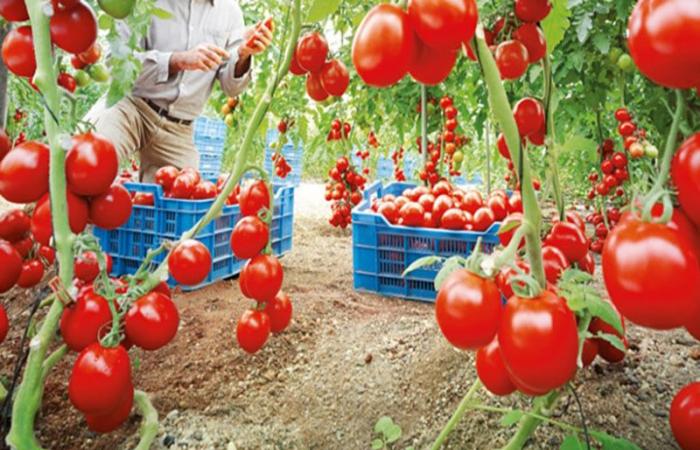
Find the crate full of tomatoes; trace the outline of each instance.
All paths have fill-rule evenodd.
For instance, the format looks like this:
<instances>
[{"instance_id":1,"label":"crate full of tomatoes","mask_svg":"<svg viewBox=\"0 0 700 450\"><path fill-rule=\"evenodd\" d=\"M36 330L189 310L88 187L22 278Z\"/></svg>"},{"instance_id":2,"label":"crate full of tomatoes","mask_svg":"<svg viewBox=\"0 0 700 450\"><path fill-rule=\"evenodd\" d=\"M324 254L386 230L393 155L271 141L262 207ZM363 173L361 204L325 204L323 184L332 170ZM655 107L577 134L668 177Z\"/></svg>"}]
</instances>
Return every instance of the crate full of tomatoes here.
<instances>
[{"instance_id":1,"label":"crate full of tomatoes","mask_svg":"<svg viewBox=\"0 0 700 450\"><path fill-rule=\"evenodd\" d=\"M96 227L94 231L105 251L112 256L113 262L112 274L116 276L135 273L140 266L150 249L156 248L164 241L175 241L186 231L196 224L207 212L225 183L227 175L222 175L215 182L202 179L197 171L190 169L179 170L169 165L157 171L155 184L137 183L123 183L132 195L134 205L128 222L115 230L107 230ZM230 238L233 228L241 216L238 204L238 187L228 199L220 215L202 229L195 238L206 246L212 256L212 269L204 283L186 288L194 290L219 280L237 275L245 262L236 258L231 251ZM283 255L291 250L293 225L294 187L290 185L274 185L274 212L271 225L272 247L274 254ZM165 256L164 252L153 260L158 264Z\"/></svg>"},{"instance_id":2,"label":"crate full of tomatoes","mask_svg":"<svg viewBox=\"0 0 700 450\"><path fill-rule=\"evenodd\" d=\"M384 186L378 181L366 189L364 200L352 211L353 237L353 276L355 289L394 297L433 302L436 295L434 280L440 268L439 264L419 269L403 276L404 270L421 257L433 255L448 257L455 255L468 256L473 250L480 237L483 252L490 252L499 242L498 231L502 220L511 212L523 211L519 192L508 196L504 190L496 190L486 197L476 190L464 189L441 180L431 188L410 183L395 182Z\"/></svg>"}]
</instances>

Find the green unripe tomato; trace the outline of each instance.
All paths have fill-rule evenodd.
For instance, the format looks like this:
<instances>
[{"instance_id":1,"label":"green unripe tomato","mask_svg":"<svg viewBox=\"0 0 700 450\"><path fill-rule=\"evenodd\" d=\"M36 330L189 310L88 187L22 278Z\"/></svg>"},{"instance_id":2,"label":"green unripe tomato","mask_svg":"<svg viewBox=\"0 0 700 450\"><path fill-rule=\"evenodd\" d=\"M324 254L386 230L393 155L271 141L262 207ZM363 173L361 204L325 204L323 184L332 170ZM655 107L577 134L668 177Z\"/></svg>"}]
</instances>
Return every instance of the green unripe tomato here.
<instances>
[{"instance_id":1,"label":"green unripe tomato","mask_svg":"<svg viewBox=\"0 0 700 450\"><path fill-rule=\"evenodd\" d=\"M227 114L225 117L224 121L225 123L228 127L232 127L234 123L234 118L233 114Z\"/></svg>"},{"instance_id":2,"label":"green unripe tomato","mask_svg":"<svg viewBox=\"0 0 700 450\"><path fill-rule=\"evenodd\" d=\"M619 68L625 72L631 72L635 70L635 66L634 62L629 54L623 53L618 60L617 65Z\"/></svg>"},{"instance_id":3,"label":"green unripe tomato","mask_svg":"<svg viewBox=\"0 0 700 450\"><path fill-rule=\"evenodd\" d=\"M455 165L461 164L464 158L464 156L463 152L458 150L454 153L453 158Z\"/></svg>"},{"instance_id":4,"label":"green unripe tomato","mask_svg":"<svg viewBox=\"0 0 700 450\"><path fill-rule=\"evenodd\" d=\"M91 80L91 78L89 74L83 70L78 70L74 73L74 77L76 81L77 86L80 87L84 87L90 84Z\"/></svg>"},{"instance_id":5,"label":"green unripe tomato","mask_svg":"<svg viewBox=\"0 0 700 450\"><path fill-rule=\"evenodd\" d=\"M609 55L609 59L612 64L617 64L619 59L623 52L620 48L615 47L611 49L610 50Z\"/></svg>"},{"instance_id":6,"label":"green unripe tomato","mask_svg":"<svg viewBox=\"0 0 700 450\"><path fill-rule=\"evenodd\" d=\"M92 79L98 82L105 82L109 80L110 74L107 68L103 64L94 64L88 67L88 73Z\"/></svg>"},{"instance_id":7,"label":"green unripe tomato","mask_svg":"<svg viewBox=\"0 0 700 450\"><path fill-rule=\"evenodd\" d=\"M644 146L645 155L648 157L653 158L657 158L659 154L659 151L657 147L652 144L648 143Z\"/></svg>"},{"instance_id":8,"label":"green unripe tomato","mask_svg":"<svg viewBox=\"0 0 700 450\"><path fill-rule=\"evenodd\" d=\"M111 16L117 19L123 19L130 15L133 9L135 4L135 0L98 0L98 3L102 10Z\"/></svg>"}]
</instances>

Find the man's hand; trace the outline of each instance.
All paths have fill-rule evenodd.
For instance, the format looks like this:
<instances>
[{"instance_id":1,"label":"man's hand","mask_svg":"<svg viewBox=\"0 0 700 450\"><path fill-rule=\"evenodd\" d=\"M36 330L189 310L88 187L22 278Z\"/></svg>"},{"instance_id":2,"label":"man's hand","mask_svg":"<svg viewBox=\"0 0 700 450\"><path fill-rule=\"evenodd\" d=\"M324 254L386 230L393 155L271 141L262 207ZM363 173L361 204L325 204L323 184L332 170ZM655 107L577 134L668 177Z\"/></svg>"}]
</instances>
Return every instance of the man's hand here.
<instances>
[{"instance_id":1,"label":"man's hand","mask_svg":"<svg viewBox=\"0 0 700 450\"><path fill-rule=\"evenodd\" d=\"M229 52L213 44L201 44L196 47L187 51L175 52L171 55L170 64L170 72L175 73L183 71L209 71L216 70L224 61L230 57Z\"/></svg>"},{"instance_id":2,"label":"man's hand","mask_svg":"<svg viewBox=\"0 0 700 450\"><path fill-rule=\"evenodd\" d=\"M274 25L271 18L260 23L254 27L249 28L244 34L245 43L240 46L238 51L240 60L244 60L254 55L262 53L271 45L273 38Z\"/></svg>"}]
</instances>

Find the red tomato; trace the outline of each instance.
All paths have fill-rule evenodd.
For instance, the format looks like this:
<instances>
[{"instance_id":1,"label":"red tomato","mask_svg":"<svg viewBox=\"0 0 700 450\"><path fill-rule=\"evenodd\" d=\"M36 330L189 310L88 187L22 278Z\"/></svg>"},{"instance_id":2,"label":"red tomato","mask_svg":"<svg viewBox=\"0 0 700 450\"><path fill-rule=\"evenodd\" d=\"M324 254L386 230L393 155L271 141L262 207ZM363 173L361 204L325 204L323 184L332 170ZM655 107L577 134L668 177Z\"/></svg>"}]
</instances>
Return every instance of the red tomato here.
<instances>
[{"instance_id":1,"label":"red tomato","mask_svg":"<svg viewBox=\"0 0 700 450\"><path fill-rule=\"evenodd\" d=\"M544 265L545 275L548 282L556 285L561 275L569 266L569 262L562 251L555 247L548 245L542 246L542 256Z\"/></svg>"},{"instance_id":2,"label":"red tomato","mask_svg":"<svg viewBox=\"0 0 700 450\"><path fill-rule=\"evenodd\" d=\"M557 221L553 225L552 229L544 241L546 245L550 245L556 247L563 252L568 261L577 261L585 257L588 251L588 242L586 237L579 227L573 223Z\"/></svg>"},{"instance_id":3,"label":"red tomato","mask_svg":"<svg viewBox=\"0 0 700 450\"><path fill-rule=\"evenodd\" d=\"M395 203L390 201L385 201L380 204L377 212L386 218L387 221L392 224L397 224L399 217L399 211Z\"/></svg>"},{"instance_id":4,"label":"red tomato","mask_svg":"<svg viewBox=\"0 0 700 450\"><path fill-rule=\"evenodd\" d=\"M483 200L480 193L476 191L469 191L464 194L461 209L473 214L478 210L484 205Z\"/></svg>"},{"instance_id":5,"label":"red tomato","mask_svg":"<svg viewBox=\"0 0 700 450\"><path fill-rule=\"evenodd\" d=\"M9 320L5 308L0 303L0 344L2 344L6 337L9 331Z\"/></svg>"},{"instance_id":6,"label":"red tomato","mask_svg":"<svg viewBox=\"0 0 700 450\"><path fill-rule=\"evenodd\" d=\"M504 229L508 226L513 223L520 223L523 221L523 217L522 213L515 212L510 214L506 217L501 225L500 229ZM518 225L505 232L499 232L499 240L503 246L507 246L510 242L515 232L519 226ZM525 242L524 238L520 242L519 247L523 246Z\"/></svg>"},{"instance_id":7,"label":"red tomato","mask_svg":"<svg viewBox=\"0 0 700 450\"><path fill-rule=\"evenodd\" d=\"M589 251L584 258L576 262L580 270L587 272L592 275L595 273L595 262L593 256L593 254Z\"/></svg>"},{"instance_id":8,"label":"red tomato","mask_svg":"<svg viewBox=\"0 0 700 450\"><path fill-rule=\"evenodd\" d=\"M532 64L542 59L545 55L547 50L545 37L540 28L535 23L524 23L513 32L513 37L524 45L528 51L529 63Z\"/></svg>"},{"instance_id":9,"label":"red tomato","mask_svg":"<svg viewBox=\"0 0 700 450\"><path fill-rule=\"evenodd\" d=\"M80 1L75 7L68 9L55 11L50 20L50 24L51 40L60 48L70 53L78 54L87 51L95 42L97 38L97 22L95 14L90 6Z\"/></svg>"},{"instance_id":10,"label":"red tomato","mask_svg":"<svg viewBox=\"0 0 700 450\"><path fill-rule=\"evenodd\" d=\"M700 433L698 433L698 427L700 427L700 382L695 382L686 386L677 393L671 404L669 419L674 436L680 447L684 450L695 450L700 448Z\"/></svg>"},{"instance_id":11,"label":"red tomato","mask_svg":"<svg viewBox=\"0 0 700 450\"><path fill-rule=\"evenodd\" d=\"M158 169L155 174L155 182L163 187L163 190L168 191L172 189L175 180L180 172L178 169L173 166L165 166Z\"/></svg>"},{"instance_id":12,"label":"red tomato","mask_svg":"<svg viewBox=\"0 0 700 450\"><path fill-rule=\"evenodd\" d=\"M28 20L29 16L26 5L24 0L4 0L0 2L0 14L3 18L9 22L22 22Z\"/></svg>"},{"instance_id":13,"label":"red tomato","mask_svg":"<svg viewBox=\"0 0 700 450\"><path fill-rule=\"evenodd\" d=\"M517 212L522 213L523 211L522 198L520 192L516 191L509 197L508 202L508 209L509 213Z\"/></svg>"},{"instance_id":14,"label":"red tomato","mask_svg":"<svg viewBox=\"0 0 700 450\"><path fill-rule=\"evenodd\" d=\"M676 151L672 164L672 180L678 190L678 199L684 211L695 224L700 227L700 133L696 133L685 141Z\"/></svg>"},{"instance_id":15,"label":"red tomato","mask_svg":"<svg viewBox=\"0 0 700 450\"><path fill-rule=\"evenodd\" d=\"M33 237L29 236L12 244L15 249L16 249L23 259L28 257L34 247Z\"/></svg>"},{"instance_id":16,"label":"red tomato","mask_svg":"<svg viewBox=\"0 0 700 450\"><path fill-rule=\"evenodd\" d=\"M682 233L662 224L645 223L633 218L621 222L613 229L606 239L602 257L603 274L607 290L613 303L626 318L639 325L656 329L669 329L682 326L688 317L700 317L700 286L695 280L700 279L700 263L692 242Z\"/></svg>"},{"instance_id":17,"label":"red tomato","mask_svg":"<svg viewBox=\"0 0 700 450\"><path fill-rule=\"evenodd\" d=\"M241 272L245 272L243 293L248 297L256 300L259 302L266 302L272 300L281 289L283 278L283 270L279 261L275 256L267 255L257 255L248 261Z\"/></svg>"},{"instance_id":18,"label":"red tomato","mask_svg":"<svg viewBox=\"0 0 700 450\"><path fill-rule=\"evenodd\" d=\"M97 294L92 286L80 291L74 304L66 308L63 312L60 323L60 331L66 345L73 351L80 352L89 345L97 342L99 338L109 330L109 326L112 322L112 315L110 311L108 301L103 297Z\"/></svg>"},{"instance_id":19,"label":"red tomato","mask_svg":"<svg viewBox=\"0 0 700 450\"><path fill-rule=\"evenodd\" d=\"M155 198L152 193L140 192L136 192L133 197L132 201L133 205L146 206L154 206L155 202Z\"/></svg>"},{"instance_id":20,"label":"red tomato","mask_svg":"<svg viewBox=\"0 0 700 450\"><path fill-rule=\"evenodd\" d=\"M581 356L582 366L586 367L590 366L595 359L598 354L598 345L596 341L592 339L586 339L583 346Z\"/></svg>"},{"instance_id":21,"label":"red tomato","mask_svg":"<svg viewBox=\"0 0 700 450\"><path fill-rule=\"evenodd\" d=\"M549 0L515 0L515 13L518 18L519 19L524 22L538 22L544 19L548 15L552 8L552 6Z\"/></svg>"},{"instance_id":22,"label":"red tomato","mask_svg":"<svg viewBox=\"0 0 700 450\"><path fill-rule=\"evenodd\" d=\"M503 197L499 196L492 196L487 202L487 206L492 212L494 216L495 221L500 221L504 219L507 215L507 207L506 205L507 201Z\"/></svg>"},{"instance_id":23,"label":"red tomato","mask_svg":"<svg viewBox=\"0 0 700 450\"><path fill-rule=\"evenodd\" d=\"M330 95L324 88L321 82L321 78L319 73L314 73L312 72L307 75L306 86L307 95L312 99L318 102L322 102L326 100Z\"/></svg>"},{"instance_id":24,"label":"red tomato","mask_svg":"<svg viewBox=\"0 0 700 450\"><path fill-rule=\"evenodd\" d=\"M617 363L622 361L625 357L625 352L621 351L605 340L600 338L593 339L597 345L598 352L602 358L611 363ZM627 340L625 336L621 334L610 325L596 316L592 321L588 329L593 335L600 333L614 335L621 339L627 348ZM624 319L621 317L623 328L624 330L625 326Z\"/></svg>"},{"instance_id":25,"label":"red tomato","mask_svg":"<svg viewBox=\"0 0 700 450\"><path fill-rule=\"evenodd\" d=\"M495 221L495 217L492 211L487 207L480 207L473 215L473 226L475 231L484 231L488 230Z\"/></svg>"},{"instance_id":26,"label":"red tomato","mask_svg":"<svg viewBox=\"0 0 700 450\"><path fill-rule=\"evenodd\" d=\"M243 216L257 215L261 209L270 207L270 196L268 188L264 181L260 180L257 180L248 184L244 187L239 195L239 202L241 214Z\"/></svg>"},{"instance_id":27,"label":"red tomato","mask_svg":"<svg viewBox=\"0 0 700 450\"><path fill-rule=\"evenodd\" d=\"M422 194L418 199L418 203L423 207L424 211L428 212L432 212L433 206L435 201L435 197L431 194L427 193L426 194Z\"/></svg>"},{"instance_id":28,"label":"red tomato","mask_svg":"<svg viewBox=\"0 0 700 450\"><path fill-rule=\"evenodd\" d=\"M170 192L174 198L183 199L190 199L194 193L198 182L196 177L191 173L181 172L175 179L173 183L172 188Z\"/></svg>"},{"instance_id":29,"label":"red tomato","mask_svg":"<svg viewBox=\"0 0 700 450\"><path fill-rule=\"evenodd\" d=\"M69 399L75 408L86 414L101 415L114 411L128 394L129 389L133 389L131 381L131 367L128 352L121 346L106 348L98 343L92 343L80 353L73 366L68 385Z\"/></svg>"},{"instance_id":30,"label":"red tomato","mask_svg":"<svg viewBox=\"0 0 700 450\"><path fill-rule=\"evenodd\" d=\"M12 143L4 130L0 127L0 162L8 154L12 147Z\"/></svg>"},{"instance_id":31,"label":"red tomato","mask_svg":"<svg viewBox=\"0 0 700 450\"><path fill-rule=\"evenodd\" d=\"M353 42L352 51L353 64L358 74L366 84L376 87L386 87L394 84L402 79L407 72L415 51L415 37L408 15L399 6L385 3L377 5L370 10L357 29Z\"/></svg>"},{"instance_id":32,"label":"red tomato","mask_svg":"<svg viewBox=\"0 0 700 450\"><path fill-rule=\"evenodd\" d=\"M454 208L446 210L440 219L439 223L442 228L452 230L464 230L467 224L467 217L464 211L460 209Z\"/></svg>"},{"instance_id":33,"label":"red tomato","mask_svg":"<svg viewBox=\"0 0 700 450\"><path fill-rule=\"evenodd\" d=\"M493 340L499 327L502 310L501 297L497 286L493 280L483 278L464 269L459 269L452 273L443 283L436 297L435 308L436 319L442 333L453 346L465 350L476 350L488 344Z\"/></svg>"},{"instance_id":34,"label":"red tomato","mask_svg":"<svg viewBox=\"0 0 700 450\"><path fill-rule=\"evenodd\" d=\"M124 323L126 336L132 344L146 350L152 351L164 347L175 337L179 324L179 314L176 306L172 300L167 296L157 292L150 292L133 303L126 315Z\"/></svg>"},{"instance_id":35,"label":"red tomato","mask_svg":"<svg viewBox=\"0 0 700 450\"><path fill-rule=\"evenodd\" d=\"M586 230L586 226L585 222L577 212L569 210L565 212L565 221L577 225L580 230L585 234Z\"/></svg>"},{"instance_id":36,"label":"red tomato","mask_svg":"<svg viewBox=\"0 0 700 450\"><path fill-rule=\"evenodd\" d=\"M511 380L502 358L498 341L498 337L494 337L490 344L479 349L476 354L476 367L477 375L488 391L497 396L508 396L517 389Z\"/></svg>"},{"instance_id":37,"label":"red tomato","mask_svg":"<svg viewBox=\"0 0 700 450\"><path fill-rule=\"evenodd\" d=\"M230 239L230 245L233 252L238 259L249 259L262 252L267 244L269 239L269 229L267 225L256 216L248 216L240 219L233 229Z\"/></svg>"},{"instance_id":38,"label":"red tomato","mask_svg":"<svg viewBox=\"0 0 700 450\"><path fill-rule=\"evenodd\" d=\"M271 326L270 319L266 313L258 310L246 310L238 321L236 329L236 335L239 346L248 353L252 354L257 352L264 346L268 339L271 331Z\"/></svg>"},{"instance_id":39,"label":"red tomato","mask_svg":"<svg viewBox=\"0 0 700 450\"><path fill-rule=\"evenodd\" d=\"M206 181L200 181L195 187L192 197L194 199L200 200L211 199L215 198L217 195L217 190L216 186L213 182L204 180Z\"/></svg>"},{"instance_id":40,"label":"red tomato","mask_svg":"<svg viewBox=\"0 0 700 450\"><path fill-rule=\"evenodd\" d=\"M129 417L133 404L134 391L133 388L127 390L125 396L120 405L113 410L105 414L99 415L94 415L86 414L85 417L88 427L91 431L99 433L109 433L120 427Z\"/></svg>"},{"instance_id":41,"label":"red tomato","mask_svg":"<svg viewBox=\"0 0 700 450\"><path fill-rule=\"evenodd\" d=\"M51 247L43 245L39 249L39 255L43 260L46 266L48 267L54 264L55 260L55 250Z\"/></svg>"},{"instance_id":42,"label":"red tomato","mask_svg":"<svg viewBox=\"0 0 700 450\"><path fill-rule=\"evenodd\" d=\"M22 26L17 28L10 30L3 41L2 50L2 58L8 70L17 76L31 78L34 74L36 70L36 64L31 26Z\"/></svg>"},{"instance_id":43,"label":"red tomato","mask_svg":"<svg viewBox=\"0 0 700 450\"><path fill-rule=\"evenodd\" d=\"M281 291L271 301L267 302L264 311L268 316L270 320L271 330L274 333L279 333L285 330L291 321L292 315L292 304L287 294Z\"/></svg>"},{"instance_id":44,"label":"red tomato","mask_svg":"<svg viewBox=\"0 0 700 450\"><path fill-rule=\"evenodd\" d=\"M337 97L341 97L346 91L349 85L350 79L348 70L344 63L340 60L336 59L332 59L324 64L320 73L320 79L321 85L326 92L331 95Z\"/></svg>"},{"instance_id":45,"label":"red tomato","mask_svg":"<svg viewBox=\"0 0 700 450\"><path fill-rule=\"evenodd\" d=\"M310 32L301 37L298 42L295 54L296 60L300 67L307 71L314 73L319 72L325 63L328 52L328 45L326 39L319 32Z\"/></svg>"},{"instance_id":46,"label":"red tomato","mask_svg":"<svg viewBox=\"0 0 700 450\"><path fill-rule=\"evenodd\" d=\"M297 51L293 52L292 59L290 63L289 71L294 75L300 76L306 74L308 71L300 66L297 60L296 56L296 52Z\"/></svg>"},{"instance_id":47,"label":"red tomato","mask_svg":"<svg viewBox=\"0 0 700 450\"><path fill-rule=\"evenodd\" d=\"M74 259L74 274L76 278L86 283L90 283L96 279L100 272L100 267L97 255L92 251L86 251ZM105 271L108 275L112 270L112 259L110 255L104 252L105 264Z\"/></svg>"},{"instance_id":48,"label":"red tomato","mask_svg":"<svg viewBox=\"0 0 700 450\"><path fill-rule=\"evenodd\" d=\"M15 242L24 238L30 230L30 218L22 209L12 209L0 214L0 238L10 242Z\"/></svg>"},{"instance_id":49,"label":"red tomato","mask_svg":"<svg viewBox=\"0 0 700 450\"><path fill-rule=\"evenodd\" d=\"M9 242L0 239L0 266L4 269L0 271L0 293L3 293L9 290L15 285L19 278L22 271L22 266L23 264L21 255L17 251Z\"/></svg>"},{"instance_id":50,"label":"red tomato","mask_svg":"<svg viewBox=\"0 0 700 450\"><path fill-rule=\"evenodd\" d=\"M497 46L495 54L495 59L501 75L501 79L512 80L520 78L527 70L529 63L529 55L526 47L520 41L514 40L509 40L503 42Z\"/></svg>"},{"instance_id":51,"label":"red tomato","mask_svg":"<svg viewBox=\"0 0 700 450\"><path fill-rule=\"evenodd\" d=\"M656 83L665 87L682 89L697 88L700 82L700 49L692 43L700 41L700 4L683 0L639 0L636 5L629 19L628 28L628 43L631 55L636 65L642 73Z\"/></svg>"},{"instance_id":52,"label":"red tomato","mask_svg":"<svg viewBox=\"0 0 700 450\"><path fill-rule=\"evenodd\" d=\"M545 120L545 116L544 109L539 101L533 98L527 97L517 102L514 107L513 112L518 128L521 137L523 138L537 132L539 130L544 126Z\"/></svg>"},{"instance_id":53,"label":"red tomato","mask_svg":"<svg viewBox=\"0 0 700 450\"><path fill-rule=\"evenodd\" d=\"M503 133L500 133L497 139L497 147L499 152L505 159L510 160L510 154L505 137Z\"/></svg>"},{"instance_id":54,"label":"red tomato","mask_svg":"<svg viewBox=\"0 0 700 450\"><path fill-rule=\"evenodd\" d=\"M44 245L49 245L53 232L51 212L51 204L48 193L39 200L32 215L30 228L33 236L36 241ZM79 234L84 230L88 222L89 214L89 210L87 202L82 198L69 191L67 193L67 201L69 225L74 234Z\"/></svg>"},{"instance_id":55,"label":"red tomato","mask_svg":"<svg viewBox=\"0 0 700 450\"><path fill-rule=\"evenodd\" d=\"M125 224L129 219L132 209L132 200L128 190L120 184L113 184L105 193L91 199L89 214L90 220L95 226L109 230L115 229Z\"/></svg>"},{"instance_id":56,"label":"red tomato","mask_svg":"<svg viewBox=\"0 0 700 450\"><path fill-rule=\"evenodd\" d=\"M77 87L77 82L75 78L70 74L65 72L61 72L58 76L57 83L58 81L59 86L63 87L67 92L74 93Z\"/></svg>"},{"instance_id":57,"label":"red tomato","mask_svg":"<svg viewBox=\"0 0 700 450\"><path fill-rule=\"evenodd\" d=\"M31 259L23 262L21 273L19 278L17 281L17 286L24 288L30 288L35 286L42 280L44 273L44 269L43 265L39 259Z\"/></svg>"},{"instance_id":58,"label":"red tomato","mask_svg":"<svg viewBox=\"0 0 700 450\"><path fill-rule=\"evenodd\" d=\"M542 395L565 384L576 374L578 355L578 334L575 314L568 308L565 301L550 291L545 291L537 297L531 299L514 296L509 299L506 305L498 336L502 357L512 379L529 390Z\"/></svg>"},{"instance_id":59,"label":"red tomato","mask_svg":"<svg viewBox=\"0 0 700 450\"><path fill-rule=\"evenodd\" d=\"M108 191L118 173L119 163L116 149L109 140L95 133L89 132L74 137L72 147L68 152L66 158L66 177L69 189L78 195L91 196L100 195Z\"/></svg>"},{"instance_id":60,"label":"red tomato","mask_svg":"<svg viewBox=\"0 0 700 450\"><path fill-rule=\"evenodd\" d=\"M209 250L200 242L193 239L187 239L178 244L172 251L168 258L168 265L171 276L180 284L188 286L192 286L197 285L205 281L211 270L212 266L212 259Z\"/></svg>"},{"instance_id":61,"label":"red tomato","mask_svg":"<svg viewBox=\"0 0 700 450\"><path fill-rule=\"evenodd\" d=\"M438 85L448 77L456 63L458 53L456 50L430 47L418 39L416 42L416 49L408 70L414 80L425 85L432 86Z\"/></svg>"},{"instance_id":62,"label":"red tomato","mask_svg":"<svg viewBox=\"0 0 700 450\"><path fill-rule=\"evenodd\" d=\"M450 196L445 194L439 195L436 194L432 209L432 216L435 221L439 224L445 212L450 209L454 208L454 202Z\"/></svg>"},{"instance_id":63,"label":"red tomato","mask_svg":"<svg viewBox=\"0 0 700 450\"><path fill-rule=\"evenodd\" d=\"M438 49L458 49L462 44L470 41L475 33L478 16L477 5L474 0L410 0L408 7L408 13L410 21L417 35L426 45Z\"/></svg>"},{"instance_id":64,"label":"red tomato","mask_svg":"<svg viewBox=\"0 0 700 450\"><path fill-rule=\"evenodd\" d=\"M424 209L419 203L411 201L402 206L399 212L401 220L401 224L405 226L419 227L422 226L424 217Z\"/></svg>"},{"instance_id":65,"label":"red tomato","mask_svg":"<svg viewBox=\"0 0 700 450\"><path fill-rule=\"evenodd\" d=\"M17 203L29 203L37 201L48 192L49 164L49 148L45 144L34 141L29 141L20 144L13 148L0 162L0 195L10 202Z\"/></svg>"},{"instance_id":66,"label":"red tomato","mask_svg":"<svg viewBox=\"0 0 700 450\"><path fill-rule=\"evenodd\" d=\"M95 41L95 43L87 50L77 55L78 60L86 65L94 64L98 62L101 56L101 47L99 42Z\"/></svg>"}]
</instances>

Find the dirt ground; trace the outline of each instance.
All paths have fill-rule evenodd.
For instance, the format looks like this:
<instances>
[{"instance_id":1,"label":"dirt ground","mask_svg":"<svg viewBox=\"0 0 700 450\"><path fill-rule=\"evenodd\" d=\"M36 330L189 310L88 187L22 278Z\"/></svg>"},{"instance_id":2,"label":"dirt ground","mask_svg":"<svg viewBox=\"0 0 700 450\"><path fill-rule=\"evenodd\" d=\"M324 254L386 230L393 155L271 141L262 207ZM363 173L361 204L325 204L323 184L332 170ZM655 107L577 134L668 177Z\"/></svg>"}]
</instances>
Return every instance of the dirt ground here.
<instances>
[{"instance_id":1,"label":"dirt ground","mask_svg":"<svg viewBox=\"0 0 700 450\"><path fill-rule=\"evenodd\" d=\"M131 351L141 362L133 377L137 388L149 392L161 418L155 449L369 449L376 420L387 414L403 429L403 436L393 449L429 447L475 378L473 354L454 351L439 334L431 305L357 293L352 288L352 239L349 234L334 230L326 223L327 213L320 185L303 185L296 194L294 250L283 259L285 274L284 287L294 303L294 320L289 330L271 339L266 347L253 357L246 354L235 345L234 323L248 305L234 282L225 281L193 293L175 295L182 323L175 341L158 352ZM598 361L575 379L589 427L631 440L644 449L676 449L668 423L668 407L674 393L683 385L700 378L700 345L683 332L656 333L629 326L630 351L624 364L612 365ZM90 432L67 400L66 383L73 354L58 365L47 385L43 410L37 421L39 440L50 449L131 449L137 441L140 418L135 413L121 430L102 436ZM500 427L498 415L470 411L449 438L447 449L488 449L502 447L514 430ZM0 348L0 376L9 377L18 350L20 329L26 321L28 299L14 292L0 299L8 308L13 327L10 337ZM527 448L558 448L564 436L559 429L542 425ZM569 396L563 397L554 415L564 421L580 426L579 410ZM525 405L526 399L515 396L501 401L482 392L479 397L493 405Z\"/></svg>"}]
</instances>

